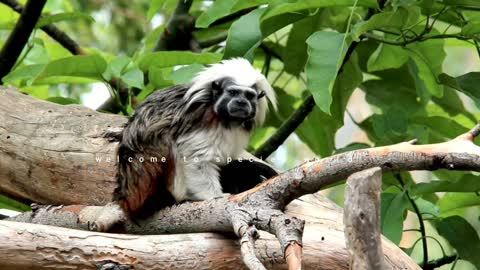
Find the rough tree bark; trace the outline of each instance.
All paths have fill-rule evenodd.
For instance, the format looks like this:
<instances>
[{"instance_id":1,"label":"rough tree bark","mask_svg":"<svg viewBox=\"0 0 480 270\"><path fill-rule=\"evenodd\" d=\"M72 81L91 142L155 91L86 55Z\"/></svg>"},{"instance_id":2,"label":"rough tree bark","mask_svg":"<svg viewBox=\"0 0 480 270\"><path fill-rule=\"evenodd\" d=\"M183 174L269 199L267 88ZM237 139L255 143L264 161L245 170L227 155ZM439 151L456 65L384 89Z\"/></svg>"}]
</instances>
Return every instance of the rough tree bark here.
<instances>
[{"instance_id":1,"label":"rough tree bark","mask_svg":"<svg viewBox=\"0 0 480 270\"><path fill-rule=\"evenodd\" d=\"M29 269L69 269L73 268L84 269L96 269L96 265L109 262L132 266L136 269L246 269L242 261L239 243L229 234L207 233L158 235L108 234L13 222L0 221L0 258L12 258L0 261L0 269L6 270ZM286 213L306 220L305 233L303 239L303 265L305 269L330 269L335 270L348 269L348 261L343 236L342 209L322 196L316 194L302 197L288 205ZM256 255L268 269L287 269L278 241L270 234L260 231L260 237L256 242ZM383 247L389 269L420 269L411 259L387 239L383 238ZM71 221L72 227L77 226L75 215L63 213L62 217L56 216L58 222L64 225ZM45 214L39 213L38 219L54 221Z\"/></svg>"},{"instance_id":2,"label":"rough tree bark","mask_svg":"<svg viewBox=\"0 0 480 270\"><path fill-rule=\"evenodd\" d=\"M352 174L347 180L345 198L344 217L346 244L350 257L350 269L355 270L380 270L385 269L382 248L380 221L380 194L382 190L382 177L381 168L377 167Z\"/></svg>"},{"instance_id":3,"label":"rough tree bark","mask_svg":"<svg viewBox=\"0 0 480 270\"><path fill-rule=\"evenodd\" d=\"M473 143L474 137L478 135L480 128L476 127L472 131L446 143L418 146L406 143L345 153L320 160L313 160L271 179L248 191L240 194L204 202L188 203L162 210L151 218L135 223L126 220L120 227L123 231L135 234L183 233L213 231L222 232L234 232L242 241L242 253L244 261L253 269L260 269L262 256L250 256L266 251L257 241L252 251L257 229L273 233L280 242L279 254L285 254L289 269L298 269L301 264L301 251L309 248L307 242L302 244L303 223L300 219L283 214L286 206L293 200L344 179L356 172L375 167L381 167L383 171L400 170L441 169L439 168L480 171L480 148ZM113 172L114 162L98 163L94 157L98 155L112 155L116 145L108 142L100 136L106 129L120 127L124 120L120 117L100 114L78 106L61 106L39 101L11 90L0 90L0 110L6 110L0 113L0 173L0 190L24 199L50 204L68 203L101 204L108 200L114 185ZM78 218L86 212L102 213L106 208L101 207L69 206L71 207L41 208L14 219L33 223L50 224L74 228L85 228L85 221ZM386 263L395 269L418 269L409 259L397 255L402 253L400 249L388 250L388 241L383 242ZM328 252L345 266L331 269L344 269L348 258L340 256L345 253L343 230L338 229L339 237L337 243L343 251L328 250L326 246L314 252ZM320 260L316 267L308 263L313 257L309 254L304 254L304 266L318 268L329 267ZM10 238L11 246L25 235L15 233L16 238ZM328 229L311 237L318 240ZM73 194L78 192L73 188L79 188L82 196ZM35 181L24 184L33 177ZM326 211L320 215L333 214ZM73 132L71 127L80 127ZM80 181L90 182L82 185ZM392 265L404 265L399 268ZM306 233L310 230L307 224ZM54 184L55 188L47 187Z\"/></svg>"}]
</instances>

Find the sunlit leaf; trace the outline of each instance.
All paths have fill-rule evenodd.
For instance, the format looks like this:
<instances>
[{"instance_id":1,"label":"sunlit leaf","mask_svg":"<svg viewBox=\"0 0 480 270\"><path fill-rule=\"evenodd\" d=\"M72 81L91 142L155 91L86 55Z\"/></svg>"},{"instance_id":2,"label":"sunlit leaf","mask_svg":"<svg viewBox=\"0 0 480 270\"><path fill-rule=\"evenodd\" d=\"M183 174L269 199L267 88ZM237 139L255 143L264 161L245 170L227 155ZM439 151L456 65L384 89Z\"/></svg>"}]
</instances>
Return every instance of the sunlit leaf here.
<instances>
[{"instance_id":1,"label":"sunlit leaf","mask_svg":"<svg viewBox=\"0 0 480 270\"><path fill-rule=\"evenodd\" d=\"M252 60L254 51L260 44L264 38L287 25L304 18L308 14L298 13L287 13L273 19L262 21L261 17L266 10L266 8L259 8L243 16L232 24L228 32L227 42L224 54L224 60L233 57L243 57Z\"/></svg>"},{"instance_id":2,"label":"sunlit leaf","mask_svg":"<svg viewBox=\"0 0 480 270\"><path fill-rule=\"evenodd\" d=\"M79 100L75 99L58 96L56 97L50 97L46 99L48 101L59 104L63 105L74 104L80 104Z\"/></svg>"},{"instance_id":3,"label":"sunlit leaf","mask_svg":"<svg viewBox=\"0 0 480 270\"><path fill-rule=\"evenodd\" d=\"M42 16L39 20L36 25L37 28L40 28L49 24L67 20L83 19L89 22L94 22L94 18L89 15L85 13L77 12L65 12L63 13L59 13L52 15Z\"/></svg>"},{"instance_id":4,"label":"sunlit leaf","mask_svg":"<svg viewBox=\"0 0 480 270\"><path fill-rule=\"evenodd\" d=\"M352 6L356 3L357 6L360 6L372 8L377 8L377 1L373 0L338 0L334 1L326 0L275 0L270 3L268 10L264 15L263 20L264 20L286 13L292 13L299 12L304 10L324 7L335 6Z\"/></svg>"},{"instance_id":5,"label":"sunlit leaf","mask_svg":"<svg viewBox=\"0 0 480 270\"><path fill-rule=\"evenodd\" d=\"M179 65L200 64L210 64L218 62L221 60L221 54L213 53L197 53L182 51L158 51L160 52L148 53L144 54L139 58L138 63L139 68L143 71L149 70L150 66L154 66L159 68L164 67L171 67Z\"/></svg>"},{"instance_id":6,"label":"sunlit leaf","mask_svg":"<svg viewBox=\"0 0 480 270\"><path fill-rule=\"evenodd\" d=\"M142 89L144 86L144 76L143 72L139 69L138 68L134 68L130 70L121 75L121 80L125 83L130 87L134 87Z\"/></svg>"},{"instance_id":7,"label":"sunlit leaf","mask_svg":"<svg viewBox=\"0 0 480 270\"><path fill-rule=\"evenodd\" d=\"M173 81L174 84L184 84L188 83L194 78L197 73L204 69L204 66L199 64L191 64L193 65L186 66L172 72L166 76L166 79Z\"/></svg>"},{"instance_id":8,"label":"sunlit leaf","mask_svg":"<svg viewBox=\"0 0 480 270\"><path fill-rule=\"evenodd\" d=\"M480 184L479 177L469 174L467 174L457 181L433 181L425 183L419 183L414 185L410 188L412 195L429 193L440 192L480 192Z\"/></svg>"},{"instance_id":9,"label":"sunlit leaf","mask_svg":"<svg viewBox=\"0 0 480 270\"><path fill-rule=\"evenodd\" d=\"M59 76L82 77L94 79L101 81L102 79L102 75L106 68L107 64L105 60L99 55L91 55L85 56L74 56L55 60L47 64L42 72L38 75L37 80L44 79L50 77Z\"/></svg>"},{"instance_id":10,"label":"sunlit leaf","mask_svg":"<svg viewBox=\"0 0 480 270\"><path fill-rule=\"evenodd\" d=\"M349 42L345 35L341 33L324 31L318 31L309 37L307 41L308 47L308 53L309 57L306 65L307 85L309 90L312 94L318 107L325 113L330 114L330 106L332 102L332 93L335 80L349 45Z\"/></svg>"},{"instance_id":11,"label":"sunlit leaf","mask_svg":"<svg viewBox=\"0 0 480 270\"><path fill-rule=\"evenodd\" d=\"M405 50L398 46L390 45L381 43L375 51L370 57L368 61L367 66L369 72L373 72L388 69L392 69L399 68L403 65L408 61L408 54Z\"/></svg>"},{"instance_id":12,"label":"sunlit leaf","mask_svg":"<svg viewBox=\"0 0 480 270\"><path fill-rule=\"evenodd\" d=\"M221 18L237 12L244 9L250 8L261 5L261 4L265 4L269 2L269 0L251 0L247 1L239 0L217 0L206 10L197 18L195 26L201 28L207 27L212 23Z\"/></svg>"},{"instance_id":13,"label":"sunlit leaf","mask_svg":"<svg viewBox=\"0 0 480 270\"><path fill-rule=\"evenodd\" d=\"M441 74L439 77L440 82L463 93L467 95L473 99L480 105L480 91L478 91L478 85L480 85L480 72L471 72L455 78L450 76L446 74Z\"/></svg>"}]
</instances>

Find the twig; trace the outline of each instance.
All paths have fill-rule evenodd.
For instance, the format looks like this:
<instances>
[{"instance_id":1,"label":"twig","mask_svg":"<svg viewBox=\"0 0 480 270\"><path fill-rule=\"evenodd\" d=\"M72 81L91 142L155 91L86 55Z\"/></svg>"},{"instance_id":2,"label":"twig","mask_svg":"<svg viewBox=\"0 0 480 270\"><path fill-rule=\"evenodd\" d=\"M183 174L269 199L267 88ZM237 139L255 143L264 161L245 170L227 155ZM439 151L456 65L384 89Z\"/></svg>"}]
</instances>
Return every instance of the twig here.
<instances>
[{"instance_id":1,"label":"twig","mask_svg":"<svg viewBox=\"0 0 480 270\"><path fill-rule=\"evenodd\" d=\"M260 261L255 254L255 241L258 237L258 233L255 226L249 226L244 233L240 241L241 246L241 250L243 261L248 268L252 270L267 270Z\"/></svg>"},{"instance_id":2,"label":"twig","mask_svg":"<svg viewBox=\"0 0 480 270\"><path fill-rule=\"evenodd\" d=\"M53 39L59 43L74 55L84 55L87 53L82 50L80 46L64 32L52 24L50 24L40 28ZM22 4L21 4L15 0L0 0L3 3L11 8L18 13L22 13L24 8Z\"/></svg>"},{"instance_id":3,"label":"twig","mask_svg":"<svg viewBox=\"0 0 480 270\"><path fill-rule=\"evenodd\" d=\"M397 41L385 39L379 36L369 33L364 33L362 36L366 38L374 40L383 43L391 45L401 46L405 46L409 44L417 42L421 42L433 39L448 39L453 38L465 41L469 40L470 38L459 35L451 34L442 34L429 36L419 35L410 39L407 39L403 41Z\"/></svg>"},{"instance_id":4,"label":"twig","mask_svg":"<svg viewBox=\"0 0 480 270\"><path fill-rule=\"evenodd\" d=\"M452 263L456 260L458 259L458 255L452 255L450 256L445 256L441 258L430 261L425 265L423 263L419 265L424 269L433 269L438 268L444 265L446 265Z\"/></svg>"},{"instance_id":5,"label":"twig","mask_svg":"<svg viewBox=\"0 0 480 270\"><path fill-rule=\"evenodd\" d=\"M0 80L10 72L16 61L19 57L29 38L37 22L41 15L42 10L47 0L29 0L23 10L15 27L10 34L1 51L0 52Z\"/></svg>"},{"instance_id":6,"label":"twig","mask_svg":"<svg viewBox=\"0 0 480 270\"><path fill-rule=\"evenodd\" d=\"M302 255L302 247L299 243L295 242L294 242L288 246L285 252L285 256L289 270L298 270L302 269L302 259L301 261Z\"/></svg>"}]
</instances>

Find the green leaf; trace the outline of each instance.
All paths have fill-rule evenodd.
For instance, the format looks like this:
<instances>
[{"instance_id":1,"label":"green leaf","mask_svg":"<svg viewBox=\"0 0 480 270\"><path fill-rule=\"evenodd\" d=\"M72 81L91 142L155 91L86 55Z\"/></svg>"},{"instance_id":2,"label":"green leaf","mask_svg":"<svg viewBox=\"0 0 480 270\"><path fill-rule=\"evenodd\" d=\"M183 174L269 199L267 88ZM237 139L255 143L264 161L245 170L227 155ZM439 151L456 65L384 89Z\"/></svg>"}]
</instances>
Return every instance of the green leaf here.
<instances>
[{"instance_id":1,"label":"green leaf","mask_svg":"<svg viewBox=\"0 0 480 270\"><path fill-rule=\"evenodd\" d=\"M119 56L109 62L106 70L103 75L104 78L108 80L112 78L112 77L119 78L121 75L123 71L131 61L130 57L124 56Z\"/></svg>"},{"instance_id":2,"label":"green leaf","mask_svg":"<svg viewBox=\"0 0 480 270\"><path fill-rule=\"evenodd\" d=\"M250 139L249 146L252 149L256 149L265 143L274 133L276 129L272 127L259 127L261 128L256 128Z\"/></svg>"},{"instance_id":3,"label":"green leaf","mask_svg":"<svg viewBox=\"0 0 480 270\"><path fill-rule=\"evenodd\" d=\"M121 75L121 80L125 83L130 87L134 87L142 89L144 88L144 76L143 72L139 69L135 67L135 68L132 69Z\"/></svg>"},{"instance_id":4,"label":"green leaf","mask_svg":"<svg viewBox=\"0 0 480 270\"><path fill-rule=\"evenodd\" d=\"M163 88L167 86L173 85L173 82L167 79L166 78L166 74L168 73L167 68L158 67L153 65L149 67L148 74L149 82L154 88L158 89L159 88ZM147 93L149 92L144 92Z\"/></svg>"},{"instance_id":5,"label":"green leaf","mask_svg":"<svg viewBox=\"0 0 480 270\"><path fill-rule=\"evenodd\" d=\"M354 0L338 0L334 1L328 0L277 0L270 3L267 11L263 16L262 20L264 20L287 13L294 13L303 11L309 9L314 9L323 7L338 6L353 6L357 1L357 6L361 6L371 8L378 8L377 1L373 0Z\"/></svg>"},{"instance_id":6,"label":"green leaf","mask_svg":"<svg viewBox=\"0 0 480 270\"><path fill-rule=\"evenodd\" d=\"M0 208L12 210L21 212L30 211L31 209L29 206L0 194Z\"/></svg>"},{"instance_id":7,"label":"green leaf","mask_svg":"<svg viewBox=\"0 0 480 270\"><path fill-rule=\"evenodd\" d=\"M352 143L342 148L336 150L335 153L336 154L344 153L346 152L363 149L371 148L371 146L367 144L363 143Z\"/></svg>"},{"instance_id":8,"label":"green leaf","mask_svg":"<svg viewBox=\"0 0 480 270\"><path fill-rule=\"evenodd\" d=\"M412 114L417 112L423 108L417 99L416 90L401 84L397 80L385 79L383 80L370 80L363 83L361 87L366 92L366 100L369 104L374 105L381 109L385 112L392 108L396 108L403 111L403 114Z\"/></svg>"},{"instance_id":9,"label":"green leaf","mask_svg":"<svg viewBox=\"0 0 480 270\"><path fill-rule=\"evenodd\" d=\"M58 96L56 97L50 97L46 99L48 101L59 104L63 105L74 104L80 104L80 103L77 99L69 98Z\"/></svg>"},{"instance_id":10,"label":"green leaf","mask_svg":"<svg viewBox=\"0 0 480 270\"><path fill-rule=\"evenodd\" d=\"M354 90L362 83L363 79L363 74L361 70L359 65L358 54L354 51L344 66L342 71L336 79L333 90L332 95L333 100L331 107L330 105L332 117L338 122L343 125L343 121L347 104Z\"/></svg>"},{"instance_id":11,"label":"green leaf","mask_svg":"<svg viewBox=\"0 0 480 270\"><path fill-rule=\"evenodd\" d=\"M480 34L480 21L470 21L462 27L462 34L466 36L472 37L475 35Z\"/></svg>"},{"instance_id":12,"label":"green leaf","mask_svg":"<svg viewBox=\"0 0 480 270\"><path fill-rule=\"evenodd\" d=\"M149 8L147 14L147 20L150 21L156 13L160 11L165 1L166 0L151 0L150 3Z\"/></svg>"},{"instance_id":13,"label":"green leaf","mask_svg":"<svg viewBox=\"0 0 480 270\"><path fill-rule=\"evenodd\" d=\"M398 245L401 239L403 231L403 222L406 210L408 206L408 202L403 193L381 193L381 217L382 221L381 224L382 234L393 242Z\"/></svg>"},{"instance_id":14,"label":"green leaf","mask_svg":"<svg viewBox=\"0 0 480 270\"><path fill-rule=\"evenodd\" d=\"M444 0L444 3L447 5L464 7L479 8L480 8L480 2L476 0Z\"/></svg>"},{"instance_id":15,"label":"green leaf","mask_svg":"<svg viewBox=\"0 0 480 270\"><path fill-rule=\"evenodd\" d=\"M466 133L468 130L467 128L459 124L453 120L444 117L436 116L430 117L414 117L410 119L411 122L418 124L422 126L427 127L438 135L445 138L452 139L456 137L460 134Z\"/></svg>"},{"instance_id":16,"label":"green leaf","mask_svg":"<svg viewBox=\"0 0 480 270\"><path fill-rule=\"evenodd\" d=\"M36 25L36 28L40 28L47 25L58 22L67 20L84 19L90 23L96 21L89 14L78 12L63 12L65 13L60 13L52 15L42 16L39 20Z\"/></svg>"},{"instance_id":17,"label":"green leaf","mask_svg":"<svg viewBox=\"0 0 480 270\"><path fill-rule=\"evenodd\" d=\"M199 28L206 28L212 23L219 19L229 15L237 12L241 10L257 6L268 3L270 0L251 0L247 1L239 0L217 0L197 18L195 26Z\"/></svg>"},{"instance_id":18,"label":"green leaf","mask_svg":"<svg viewBox=\"0 0 480 270\"><path fill-rule=\"evenodd\" d=\"M421 14L421 9L417 6L411 6L409 7L403 7L399 8L395 11L391 11L383 12L373 15L368 21L362 21L354 25L352 29L352 33L353 39L358 41L361 35L369 31L382 28L388 30L392 31L399 32L404 29L409 29L416 24L417 24Z\"/></svg>"},{"instance_id":19,"label":"green leaf","mask_svg":"<svg viewBox=\"0 0 480 270\"><path fill-rule=\"evenodd\" d=\"M46 65L43 71L38 75L37 80L41 80L50 77L62 76L92 78L100 81L104 80L103 79L102 75L106 68L107 64L105 60L99 55L90 55L86 56L83 55L79 56L73 56L52 61Z\"/></svg>"},{"instance_id":20,"label":"green leaf","mask_svg":"<svg viewBox=\"0 0 480 270\"><path fill-rule=\"evenodd\" d=\"M477 232L474 227L463 218L459 216L452 216L441 220L436 223L436 227L440 235L447 239L451 245L455 248L460 258L468 261L475 265L480 270L480 256L477 255L480 254L480 240Z\"/></svg>"},{"instance_id":21,"label":"green leaf","mask_svg":"<svg viewBox=\"0 0 480 270\"><path fill-rule=\"evenodd\" d=\"M138 63L139 68L143 71L147 71L152 65L159 68L166 67L170 67L179 65L200 64L210 64L218 62L221 60L221 54L215 53L197 53L182 51L159 51L161 52L148 53L144 54L139 58Z\"/></svg>"},{"instance_id":22,"label":"green leaf","mask_svg":"<svg viewBox=\"0 0 480 270\"><path fill-rule=\"evenodd\" d=\"M299 127L296 132L300 139L308 145L313 152L323 157L331 155L335 148L335 132L343 125L333 117L323 112L316 106L311 113L307 117ZM321 124L321 128L319 128L320 122Z\"/></svg>"},{"instance_id":23,"label":"green leaf","mask_svg":"<svg viewBox=\"0 0 480 270\"><path fill-rule=\"evenodd\" d=\"M311 34L316 31L319 27L319 21L321 20L320 13L316 15L308 17L295 23L294 23L289 35L285 49L284 58L284 63L285 71L293 75L298 76L303 70L307 61L308 56L307 51L307 46L306 41Z\"/></svg>"},{"instance_id":24,"label":"green leaf","mask_svg":"<svg viewBox=\"0 0 480 270\"><path fill-rule=\"evenodd\" d=\"M478 85L480 85L480 72L471 72L455 78L443 73L439 77L440 82L465 94L475 100L480 105L480 91L478 91Z\"/></svg>"},{"instance_id":25,"label":"green leaf","mask_svg":"<svg viewBox=\"0 0 480 270\"><path fill-rule=\"evenodd\" d=\"M449 87L444 87L444 95L440 98L432 97L432 101L442 108L446 112L447 112L449 116L455 116L461 114L465 115L469 119L476 124L477 121L474 115L468 111L466 109L464 105L457 92L453 89Z\"/></svg>"},{"instance_id":26,"label":"green leaf","mask_svg":"<svg viewBox=\"0 0 480 270\"><path fill-rule=\"evenodd\" d=\"M29 95L33 97L35 97L39 99L46 100L49 96L49 85L35 85L31 86L21 87L21 92Z\"/></svg>"},{"instance_id":27,"label":"green leaf","mask_svg":"<svg viewBox=\"0 0 480 270\"><path fill-rule=\"evenodd\" d=\"M370 57L367 63L367 68L369 72L373 72L388 69L394 69L399 68L405 64L408 60L409 56L407 52L403 49L401 47L387 44L381 43L378 47Z\"/></svg>"},{"instance_id":28,"label":"green leaf","mask_svg":"<svg viewBox=\"0 0 480 270\"><path fill-rule=\"evenodd\" d=\"M309 90L312 94L318 107L325 113L330 114L330 106L332 103L332 93L337 74L344 58L350 42L346 38L345 34L336 32L319 31L311 35L307 40L309 57L307 61L306 67L307 85Z\"/></svg>"},{"instance_id":29,"label":"green leaf","mask_svg":"<svg viewBox=\"0 0 480 270\"><path fill-rule=\"evenodd\" d=\"M191 64L193 65L186 66L172 72L166 76L166 79L170 80L175 84L186 84L190 82L195 76L197 74L204 69L204 66L199 64Z\"/></svg>"},{"instance_id":30,"label":"green leaf","mask_svg":"<svg viewBox=\"0 0 480 270\"><path fill-rule=\"evenodd\" d=\"M307 14L297 13L288 13L270 20L261 21L261 17L266 10L266 8L259 8L243 16L232 24L229 30L223 59L235 57L243 57L252 60L253 58L254 51L260 44L263 38L271 34L287 25L304 18Z\"/></svg>"},{"instance_id":31,"label":"green leaf","mask_svg":"<svg viewBox=\"0 0 480 270\"><path fill-rule=\"evenodd\" d=\"M454 182L448 181L433 181L426 183L420 183L413 185L410 189L412 195L416 195L429 193L440 192L480 192L480 184L479 177L469 174L463 176L460 180Z\"/></svg>"},{"instance_id":32,"label":"green leaf","mask_svg":"<svg viewBox=\"0 0 480 270\"><path fill-rule=\"evenodd\" d=\"M12 83L16 81L21 80L33 81L43 70L45 66L44 64L36 64L34 65L22 66L18 68L17 68L8 74L3 78L3 82L7 84Z\"/></svg>"},{"instance_id":33,"label":"green leaf","mask_svg":"<svg viewBox=\"0 0 480 270\"><path fill-rule=\"evenodd\" d=\"M468 207L480 205L480 196L476 193L446 193L437 203L442 213L442 216L447 216L451 215L447 212L457 211L456 210Z\"/></svg>"},{"instance_id":34,"label":"green leaf","mask_svg":"<svg viewBox=\"0 0 480 270\"><path fill-rule=\"evenodd\" d=\"M419 210L422 215L428 215L428 217L432 216L434 217L438 217L440 214L440 210L438 206L429 201L422 198L416 198L415 201L415 203L419 209ZM413 206L411 210L413 211Z\"/></svg>"},{"instance_id":35,"label":"green leaf","mask_svg":"<svg viewBox=\"0 0 480 270\"><path fill-rule=\"evenodd\" d=\"M414 68L413 73L418 75L417 83L417 88L423 88L435 97L442 97L443 93L443 88L439 81L437 81L437 77L442 73L442 67L446 54L444 50L444 40L428 40L423 42L409 45L406 48L410 56L414 63Z\"/></svg>"}]
</instances>

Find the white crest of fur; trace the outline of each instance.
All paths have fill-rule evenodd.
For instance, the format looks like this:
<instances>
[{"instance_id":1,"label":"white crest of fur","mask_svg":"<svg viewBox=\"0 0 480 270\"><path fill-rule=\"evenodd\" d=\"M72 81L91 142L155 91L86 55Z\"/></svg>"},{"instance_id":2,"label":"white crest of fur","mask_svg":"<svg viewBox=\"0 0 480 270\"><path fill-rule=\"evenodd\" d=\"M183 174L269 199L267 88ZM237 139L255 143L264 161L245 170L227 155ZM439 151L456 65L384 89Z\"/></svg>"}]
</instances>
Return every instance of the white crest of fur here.
<instances>
[{"instance_id":1,"label":"white crest of fur","mask_svg":"<svg viewBox=\"0 0 480 270\"><path fill-rule=\"evenodd\" d=\"M187 106L194 103L196 101L202 99L205 95L209 95L209 89L212 82L227 77L232 78L236 84L243 86L252 87L255 83L258 94L264 90L266 97L259 100L257 107L257 113L255 119L257 126L263 125L268 107L268 100L270 101L274 109L276 109L276 97L274 91L263 74L252 66L249 61L243 58L232 58L234 59L224 60L218 64L214 64L200 72L192 81L192 85L188 90L185 97L189 102Z\"/></svg>"}]
</instances>

